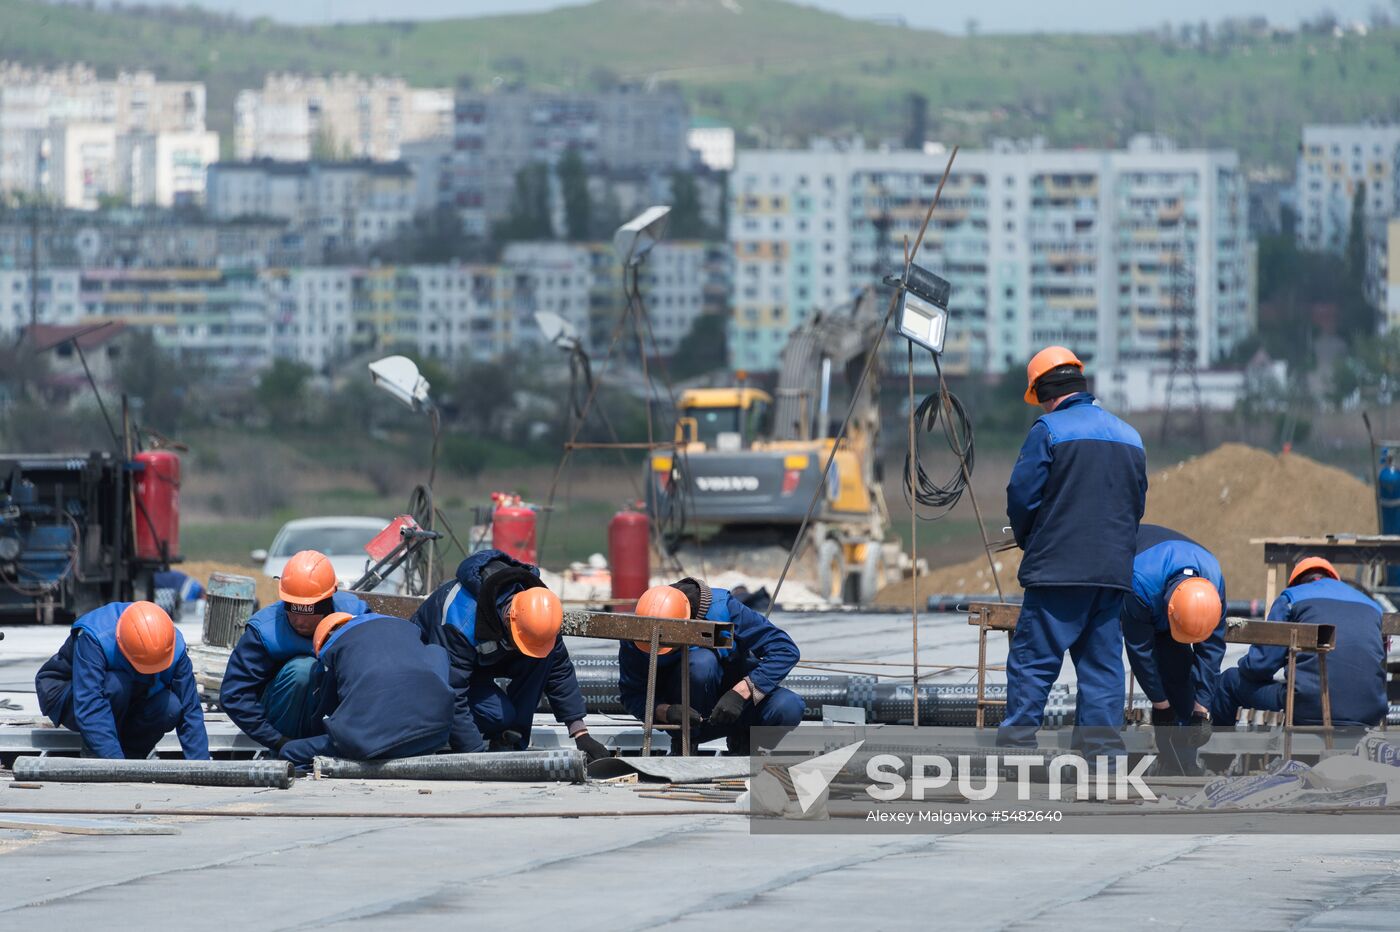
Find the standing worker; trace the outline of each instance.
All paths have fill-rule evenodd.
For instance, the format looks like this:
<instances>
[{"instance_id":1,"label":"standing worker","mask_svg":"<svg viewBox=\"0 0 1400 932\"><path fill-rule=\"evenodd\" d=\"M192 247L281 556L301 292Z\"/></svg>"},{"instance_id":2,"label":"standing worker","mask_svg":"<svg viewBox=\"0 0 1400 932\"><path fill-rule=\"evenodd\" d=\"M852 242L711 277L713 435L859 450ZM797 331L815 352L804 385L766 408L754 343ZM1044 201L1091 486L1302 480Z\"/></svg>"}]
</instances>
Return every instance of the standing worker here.
<instances>
[{"instance_id":1,"label":"standing worker","mask_svg":"<svg viewBox=\"0 0 1400 932\"><path fill-rule=\"evenodd\" d=\"M1166 775L1200 775L1197 751L1210 738L1210 711L1225 649L1225 582L1218 561L1206 548L1180 533L1158 525L1142 524L1139 529L1132 590L1125 598L1120 618L1131 669L1152 705L1151 720L1158 750L1159 773Z\"/></svg>"},{"instance_id":2,"label":"standing worker","mask_svg":"<svg viewBox=\"0 0 1400 932\"><path fill-rule=\"evenodd\" d=\"M446 650L437 644L424 644L421 629L409 620L373 613L357 615L339 612L327 615L318 625L313 638L313 648L322 672L318 716L325 733L288 741L279 749L280 757L308 769L317 755L364 760L381 760L433 753L449 744L454 727L454 693L449 683L450 663Z\"/></svg>"},{"instance_id":3,"label":"standing worker","mask_svg":"<svg viewBox=\"0 0 1400 932\"><path fill-rule=\"evenodd\" d=\"M560 633L563 618L562 603L541 581L536 567L518 561L500 550L485 550L465 558L456 570L456 581L442 585L424 601L412 618L430 642L443 644L452 659L452 684L459 707L470 709L471 715L457 715L452 737L454 751L519 750L528 749L533 717L543 695L558 721L566 726L577 747L587 753L590 762L610 755L605 746L589 735L585 722L586 708L573 664ZM509 681L504 690L496 681Z\"/></svg>"},{"instance_id":4,"label":"standing worker","mask_svg":"<svg viewBox=\"0 0 1400 932\"><path fill-rule=\"evenodd\" d=\"M1015 464L1007 490L1009 519L1018 546L1024 551L1018 578L1026 593L1007 662L1007 707L997 742L1012 746L1034 746L1048 696L1068 651L1074 663L1078 681L1076 726L1096 729L1085 741L1086 750L1117 751L1121 744L1125 689L1119 616L1124 594L1132 590L1138 527L1145 508L1147 482L1144 446L1136 430L1102 409L1088 389L1082 362L1067 348L1052 345L1036 354L1029 363L1025 401L1045 410L1032 427Z\"/></svg>"},{"instance_id":5,"label":"standing worker","mask_svg":"<svg viewBox=\"0 0 1400 932\"><path fill-rule=\"evenodd\" d=\"M1309 557L1298 562L1290 576L1288 587L1276 598L1267 616L1271 621L1335 625L1337 642L1327 657L1332 724L1346 726L1375 726L1384 721L1388 711L1385 662L1388 651L1382 631L1382 606L1341 580L1333 564L1321 557ZM1273 679L1287 664L1287 647L1253 645L1235 667L1223 672L1212 709L1214 725L1233 727L1240 708L1280 712L1286 710L1286 684ZM1323 723L1318 654L1302 653L1295 663L1294 724L1319 725Z\"/></svg>"},{"instance_id":6,"label":"standing worker","mask_svg":"<svg viewBox=\"0 0 1400 932\"><path fill-rule=\"evenodd\" d=\"M274 751L279 751L288 740L319 734L317 667L312 638L320 621L335 611L358 615L368 611L367 603L346 592L337 592L337 576L330 559L320 552L308 550L296 553L286 564L279 580L279 601L260 610L252 616L229 658L220 691L220 706L238 727L255 740Z\"/></svg>"},{"instance_id":7,"label":"standing worker","mask_svg":"<svg viewBox=\"0 0 1400 932\"><path fill-rule=\"evenodd\" d=\"M653 586L637 601L636 614L645 616L733 622L734 648L689 647L690 708L681 705L680 654L665 646L658 651L654 722L679 725L689 717L695 744L724 737L731 754L746 755L750 752L750 727L789 728L799 725L806 705L798 695L780 685L801 657L792 638L763 615L747 607L725 589L711 589L706 583L688 577L670 586ZM623 706L639 720L645 721L649 642L622 642L619 649L620 695Z\"/></svg>"},{"instance_id":8,"label":"standing worker","mask_svg":"<svg viewBox=\"0 0 1400 932\"><path fill-rule=\"evenodd\" d=\"M193 670L183 638L166 612L150 601L109 603L78 618L62 648L39 669L35 683L41 711L55 724L81 734L85 755L108 759L145 759L168 731L176 729L186 760L209 760L208 739Z\"/></svg>"}]
</instances>

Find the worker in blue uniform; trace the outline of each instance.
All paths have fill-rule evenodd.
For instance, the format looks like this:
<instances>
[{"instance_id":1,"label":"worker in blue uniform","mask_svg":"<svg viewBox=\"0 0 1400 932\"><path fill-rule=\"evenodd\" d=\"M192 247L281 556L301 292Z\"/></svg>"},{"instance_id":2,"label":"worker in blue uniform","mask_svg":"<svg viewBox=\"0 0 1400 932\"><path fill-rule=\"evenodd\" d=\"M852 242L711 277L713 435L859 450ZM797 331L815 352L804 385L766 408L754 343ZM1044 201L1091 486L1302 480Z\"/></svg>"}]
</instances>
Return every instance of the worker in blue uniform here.
<instances>
[{"instance_id":1,"label":"worker in blue uniform","mask_svg":"<svg viewBox=\"0 0 1400 932\"><path fill-rule=\"evenodd\" d=\"M448 746L456 712L447 651L441 645L424 643L421 628L408 620L371 612L355 616L337 611L319 622L312 645L322 671L318 717L325 731L318 735L290 740L279 749L280 757L308 769L316 756L341 757L358 760L378 760L429 754Z\"/></svg>"},{"instance_id":2,"label":"worker in blue uniform","mask_svg":"<svg viewBox=\"0 0 1400 932\"><path fill-rule=\"evenodd\" d=\"M800 724L805 706L801 697L780 685L801 657L793 638L763 615L747 607L725 589L711 589L705 582L688 577L670 586L653 586L639 599L635 613L645 616L732 622L734 626L734 647L722 649L697 646L658 650L654 722L677 725L689 718L695 743L724 738L731 754L744 755L750 753L750 728L790 729ZM638 719L645 721L649 642L622 642L619 649L620 697L624 708ZM682 705L680 650L689 650L690 708ZM764 743L770 747L781 732L766 732Z\"/></svg>"},{"instance_id":3,"label":"worker in blue uniform","mask_svg":"<svg viewBox=\"0 0 1400 932\"><path fill-rule=\"evenodd\" d=\"M501 551L488 549L465 558L457 568L455 580L440 587L424 601L413 617L429 642L443 644L452 659L452 683L459 707L470 709L471 715L457 717L451 740L454 751L521 750L529 747L533 718L542 696L547 699L552 712L590 761L610 756L605 746L590 735L585 723L586 707L573 664L560 633L563 617L561 601L541 581L536 567L520 562Z\"/></svg>"},{"instance_id":4,"label":"worker in blue uniform","mask_svg":"<svg viewBox=\"0 0 1400 932\"><path fill-rule=\"evenodd\" d=\"M221 685L219 704L238 727L256 741L277 752L290 739L318 734L320 727L317 712L319 704L318 671L312 640L317 625L332 612L346 612L356 616L369 610L365 602L349 593L337 591L337 577L330 559L317 551L300 551L288 561L279 579L279 600L253 614L231 653Z\"/></svg>"},{"instance_id":5,"label":"worker in blue uniform","mask_svg":"<svg viewBox=\"0 0 1400 932\"><path fill-rule=\"evenodd\" d=\"M1341 580L1334 566L1324 558L1312 557L1300 561L1290 575L1288 587L1278 596L1268 612L1268 620L1312 624L1328 624L1336 627L1336 644L1327 657L1330 706L1334 726L1375 726L1384 720L1388 711L1385 664L1387 649L1382 631L1382 606ZM1280 646L1253 645L1236 666L1223 672L1211 711L1215 726L1234 726L1240 708L1268 711L1285 711L1286 684L1274 677L1287 666L1287 648ZM1296 662L1294 700L1294 724L1319 725L1323 723L1319 669L1316 653L1300 653Z\"/></svg>"},{"instance_id":6,"label":"worker in blue uniform","mask_svg":"<svg viewBox=\"0 0 1400 932\"><path fill-rule=\"evenodd\" d=\"M1007 491L1007 512L1017 545L1024 551L1018 578L1026 593L1007 662L1007 707L997 741L1007 746L1034 746L1048 696L1067 651L1075 665L1078 684L1076 723L1086 753L1120 754L1125 692L1120 611L1124 594L1131 590L1138 527L1144 511L1147 486L1145 451L1136 430L1102 409L1087 388L1082 362L1065 347L1048 347L1030 360L1025 401L1045 410L1032 427L1015 464Z\"/></svg>"},{"instance_id":7,"label":"worker in blue uniform","mask_svg":"<svg viewBox=\"0 0 1400 932\"><path fill-rule=\"evenodd\" d=\"M42 666L36 677L36 691L41 710L55 724L81 734L85 755L108 759L145 759L168 731L176 730L186 760L208 760L208 740L196 682L183 638L163 609L149 601L109 603L78 618L62 648Z\"/></svg>"},{"instance_id":8,"label":"worker in blue uniform","mask_svg":"<svg viewBox=\"0 0 1400 932\"><path fill-rule=\"evenodd\" d=\"M1225 650L1225 582L1218 560L1204 547L1177 531L1156 525L1140 525L1133 569L1133 589L1124 599L1120 618L1130 666L1141 688L1152 705L1151 718L1158 751L1158 773L1165 775L1198 775L1202 772L1197 752L1210 738L1210 709Z\"/></svg>"}]
</instances>

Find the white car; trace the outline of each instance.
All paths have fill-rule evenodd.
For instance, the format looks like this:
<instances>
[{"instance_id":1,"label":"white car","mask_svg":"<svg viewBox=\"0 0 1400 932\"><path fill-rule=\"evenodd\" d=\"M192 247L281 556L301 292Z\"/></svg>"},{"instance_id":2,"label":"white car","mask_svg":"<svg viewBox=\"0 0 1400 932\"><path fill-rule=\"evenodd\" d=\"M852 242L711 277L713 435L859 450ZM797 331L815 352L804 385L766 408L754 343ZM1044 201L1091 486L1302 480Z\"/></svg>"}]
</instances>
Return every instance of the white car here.
<instances>
[{"instance_id":1,"label":"white car","mask_svg":"<svg viewBox=\"0 0 1400 932\"><path fill-rule=\"evenodd\" d=\"M268 550L254 550L251 554L252 561L262 564L262 572L269 577L279 577L286 563L294 554L303 550L316 550L330 558L342 589L347 589L361 577L371 563L364 547L391 522L387 519L369 517L335 516L293 520L285 524L277 534ZM401 566L388 576L374 591L401 595L405 582Z\"/></svg>"}]
</instances>

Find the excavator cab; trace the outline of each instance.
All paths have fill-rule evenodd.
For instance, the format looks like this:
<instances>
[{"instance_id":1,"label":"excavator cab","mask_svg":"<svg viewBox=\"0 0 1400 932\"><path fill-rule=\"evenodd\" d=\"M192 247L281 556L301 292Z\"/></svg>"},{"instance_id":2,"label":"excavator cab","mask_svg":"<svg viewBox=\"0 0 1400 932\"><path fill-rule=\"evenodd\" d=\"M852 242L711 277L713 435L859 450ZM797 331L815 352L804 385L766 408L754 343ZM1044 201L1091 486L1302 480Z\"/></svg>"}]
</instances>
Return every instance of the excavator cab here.
<instances>
[{"instance_id":1,"label":"excavator cab","mask_svg":"<svg viewBox=\"0 0 1400 932\"><path fill-rule=\"evenodd\" d=\"M728 452L749 449L755 441L764 439L767 433L772 403L772 397L762 390L750 388L709 388L686 390L680 398L675 440L691 452L717 451Z\"/></svg>"}]
</instances>

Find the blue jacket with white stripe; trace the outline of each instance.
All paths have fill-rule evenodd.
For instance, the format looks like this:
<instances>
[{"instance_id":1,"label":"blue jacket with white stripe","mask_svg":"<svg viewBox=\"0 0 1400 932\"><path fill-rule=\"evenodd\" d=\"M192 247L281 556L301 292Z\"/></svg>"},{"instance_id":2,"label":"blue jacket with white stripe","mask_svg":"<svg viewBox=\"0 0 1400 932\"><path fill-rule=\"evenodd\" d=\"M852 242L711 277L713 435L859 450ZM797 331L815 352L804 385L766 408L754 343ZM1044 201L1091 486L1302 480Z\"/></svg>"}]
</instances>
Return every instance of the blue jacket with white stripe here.
<instances>
[{"instance_id":1,"label":"blue jacket with white stripe","mask_svg":"<svg viewBox=\"0 0 1400 932\"><path fill-rule=\"evenodd\" d=\"M1336 646L1327 656L1332 721L1338 725L1376 725L1388 714L1385 665L1386 651L1381 628L1382 607L1355 588L1337 580L1324 578L1285 589L1275 600L1267 619L1312 624L1330 624L1336 626ZM1322 721L1320 680L1316 653L1300 653L1296 662L1295 721L1308 725ZM1241 675L1256 681L1270 681L1287 663L1287 648L1255 645L1237 665Z\"/></svg>"},{"instance_id":2,"label":"blue jacket with white stripe","mask_svg":"<svg viewBox=\"0 0 1400 932\"><path fill-rule=\"evenodd\" d=\"M1131 590L1138 526L1145 508L1147 485L1145 452L1140 436L1131 426L1099 407L1092 393L1082 392L1067 397L1054 411L1038 417L1021 449L1007 488L1007 512L1015 538L1024 553L1018 577L1023 588L1042 586L1090 586Z\"/></svg>"}]
</instances>

